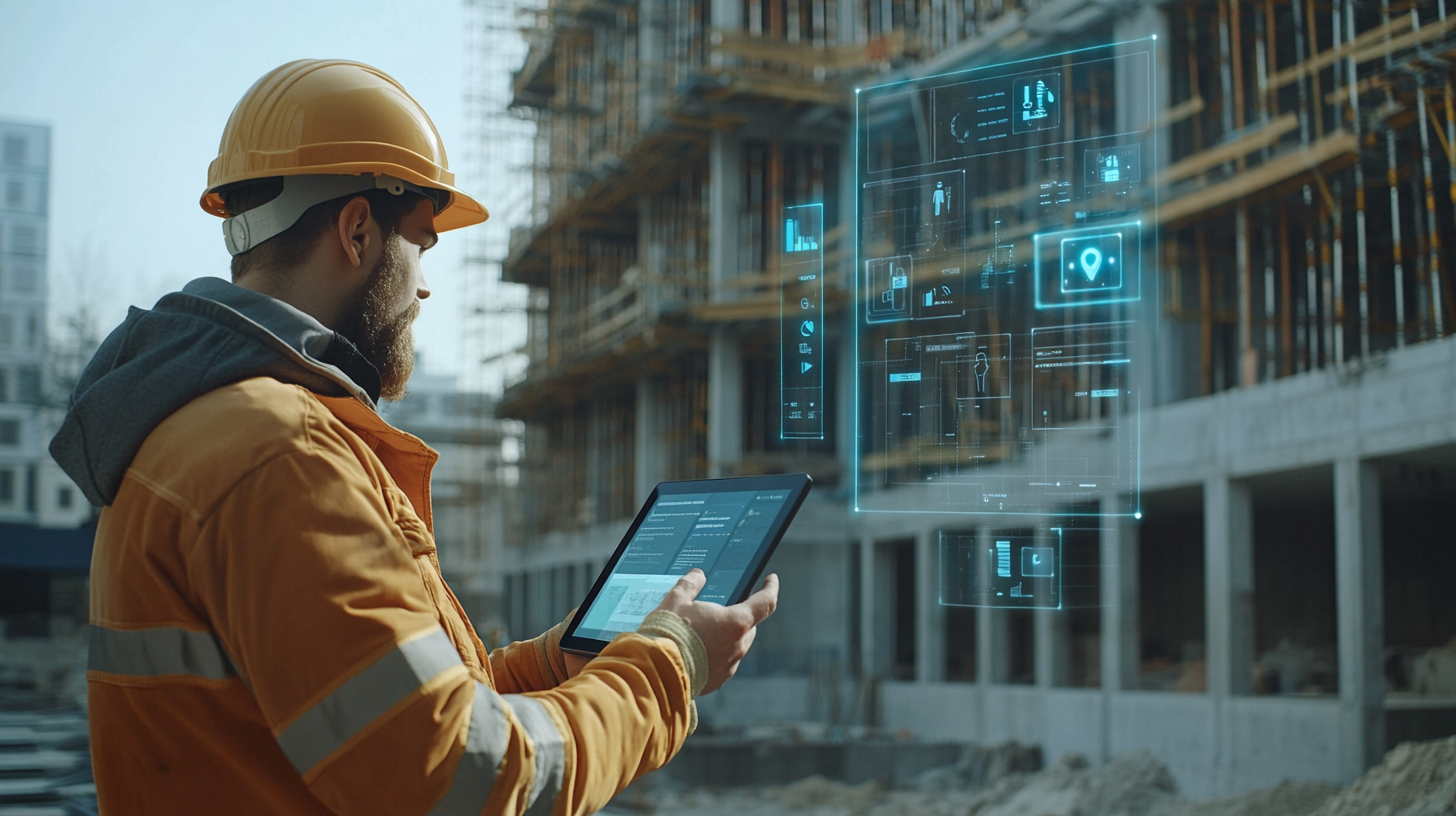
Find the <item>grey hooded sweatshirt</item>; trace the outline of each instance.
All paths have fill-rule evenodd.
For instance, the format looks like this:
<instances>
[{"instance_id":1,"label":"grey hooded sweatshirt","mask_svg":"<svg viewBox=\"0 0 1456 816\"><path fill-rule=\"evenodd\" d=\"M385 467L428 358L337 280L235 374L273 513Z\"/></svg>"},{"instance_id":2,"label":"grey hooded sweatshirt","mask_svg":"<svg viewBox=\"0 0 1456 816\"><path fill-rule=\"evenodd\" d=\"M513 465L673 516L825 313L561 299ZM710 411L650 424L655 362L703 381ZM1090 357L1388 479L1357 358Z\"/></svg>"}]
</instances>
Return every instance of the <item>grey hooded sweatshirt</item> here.
<instances>
[{"instance_id":1,"label":"grey hooded sweatshirt","mask_svg":"<svg viewBox=\"0 0 1456 816\"><path fill-rule=\"evenodd\" d=\"M161 298L151 311L132 307L126 320L107 337L85 369L70 399L69 411L49 448L54 458L95 506L111 504L135 455L153 429L183 405L219 387L258 376L268 376L328 396L353 396L375 408L381 385L379 372L348 340L305 313L281 301L216 278L200 278Z\"/></svg>"}]
</instances>

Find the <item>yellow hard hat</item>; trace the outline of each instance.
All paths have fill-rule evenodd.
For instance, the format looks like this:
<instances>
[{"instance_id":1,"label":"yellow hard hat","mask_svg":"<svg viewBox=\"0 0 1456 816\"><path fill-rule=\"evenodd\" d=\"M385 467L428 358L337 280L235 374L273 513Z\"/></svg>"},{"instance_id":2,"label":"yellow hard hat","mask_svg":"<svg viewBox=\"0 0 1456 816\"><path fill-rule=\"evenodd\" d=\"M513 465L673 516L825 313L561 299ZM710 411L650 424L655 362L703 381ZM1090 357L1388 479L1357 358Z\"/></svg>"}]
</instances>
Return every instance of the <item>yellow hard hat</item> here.
<instances>
[{"instance_id":1,"label":"yellow hard hat","mask_svg":"<svg viewBox=\"0 0 1456 816\"><path fill-rule=\"evenodd\" d=\"M226 218L228 214L218 190L240 181L281 176L298 194L327 195L306 206L376 186L397 193L418 187L438 203L433 227L439 232L481 223L490 216L484 206L457 189L438 133L425 111L392 77L366 64L343 60L299 60L285 64L262 77L243 95L226 124L217 157L208 168L208 186L199 203L206 212ZM275 234L288 228L307 207L297 200L265 221L297 211L287 223L252 224L252 239L238 242L245 249L267 239L260 232ZM223 227L233 251L235 232L248 237L248 223ZM293 177L357 177L352 183L342 178L298 179ZM305 181L331 182L310 187Z\"/></svg>"}]
</instances>

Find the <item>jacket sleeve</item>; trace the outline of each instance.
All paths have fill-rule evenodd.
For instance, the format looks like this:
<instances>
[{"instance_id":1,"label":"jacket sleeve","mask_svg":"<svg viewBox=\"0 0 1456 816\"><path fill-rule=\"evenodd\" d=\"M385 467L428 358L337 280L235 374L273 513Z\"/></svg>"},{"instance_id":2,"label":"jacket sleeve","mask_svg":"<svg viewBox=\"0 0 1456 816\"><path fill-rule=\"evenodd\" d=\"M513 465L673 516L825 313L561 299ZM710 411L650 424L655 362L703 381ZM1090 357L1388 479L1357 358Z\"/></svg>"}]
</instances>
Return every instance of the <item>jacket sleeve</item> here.
<instances>
[{"instance_id":1,"label":"jacket sleeve","mask_svg":"<svg viewBox=\"0 0 1456 816\"><path fill-rule=\"evenodd\" d=\"M578 814L596 811L635 777L666 764L688 733L692 691L684 658L672 640L633 634L620 636L582 675L547 692L501 694L470 672L442 627L422 573L428 559L414 553L402 526L418 520L398 518L344 438L315 433L309 450L286 453L254 470L204 517L188 565L189 581L290 765L314 794L338 814Z\"/></svg>"},{"instance_id":2,"label":"jacket sleeve","mask_svg":"<svg viewBox=\"0 0 1456 816\"><path fill-rule=\"evenodd\" d=\"M488 657L497 690L504 693L522 693L532 691L542 691L556 687L568 679L568 671L560 646L561 637L575 614L574 610L566 618L551 629L530 640L515 642L493 650Z\"/></svg>"}]
</instances>

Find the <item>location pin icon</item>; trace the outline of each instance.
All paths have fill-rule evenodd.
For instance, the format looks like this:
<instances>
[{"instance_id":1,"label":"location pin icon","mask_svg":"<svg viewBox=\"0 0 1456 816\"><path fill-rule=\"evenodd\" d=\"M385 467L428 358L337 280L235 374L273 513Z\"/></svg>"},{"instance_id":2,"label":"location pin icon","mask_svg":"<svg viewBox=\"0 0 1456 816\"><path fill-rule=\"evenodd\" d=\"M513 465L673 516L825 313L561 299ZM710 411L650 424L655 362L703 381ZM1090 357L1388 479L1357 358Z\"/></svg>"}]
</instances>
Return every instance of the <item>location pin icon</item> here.
<instances>
[{"instance_id":1,"label":"location pin icon","mask_svg":"<svg viewBox=\"0 0 1456 816\"><path fill-rule=\"evenodd\" d=\"M1100 268L1102 261L1102 253L1096 247L1089 247L1082 252L1080 256L1080 262L1089 281L1094 280Z\"/></svg>"}]
</instances>

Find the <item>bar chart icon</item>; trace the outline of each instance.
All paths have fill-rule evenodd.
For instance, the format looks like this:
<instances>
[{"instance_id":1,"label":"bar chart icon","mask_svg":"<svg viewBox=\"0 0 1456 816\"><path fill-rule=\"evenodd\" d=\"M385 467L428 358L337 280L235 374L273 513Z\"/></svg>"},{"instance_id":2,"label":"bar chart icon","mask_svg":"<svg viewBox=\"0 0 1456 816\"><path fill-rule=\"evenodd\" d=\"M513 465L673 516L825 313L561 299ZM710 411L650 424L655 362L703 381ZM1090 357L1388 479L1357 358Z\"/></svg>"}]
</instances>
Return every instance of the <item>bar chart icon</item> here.
<instances>
[{"instance_id":1,"label":"bar chart icon","mask_svg":"<svg viewBox=\"0 0 1456 816\"><path fill-rule=\"evenodd\" d=\"M999 540L995 542L995 553L997 573L998 577L1003 577L1007 578L1011 577L1011 555L1010 557L1011 544L1011 540Z\"/></svg>"},{"instance_id":2,"label":"bar chart icon","mask_svg":"<svg viewBox=\"0 0 1456 816\"><path fill-rule=\"evenodd\" d=\"M786 219L785 232L785 252L789 253L808 250L814 250L819 248L817 236L802 234L798 219Z\"/></svg>"}]
</instances>

